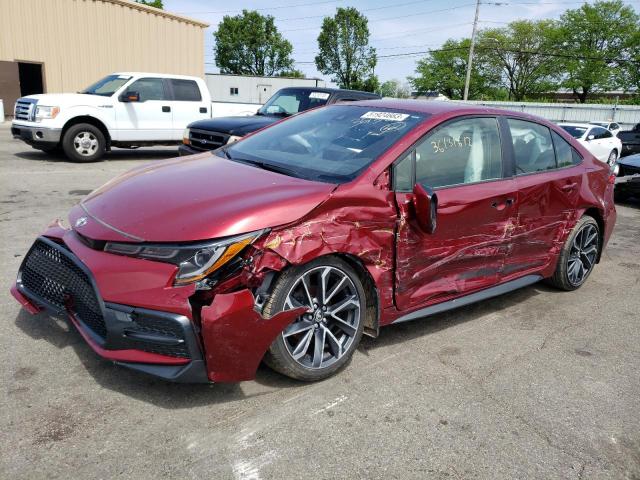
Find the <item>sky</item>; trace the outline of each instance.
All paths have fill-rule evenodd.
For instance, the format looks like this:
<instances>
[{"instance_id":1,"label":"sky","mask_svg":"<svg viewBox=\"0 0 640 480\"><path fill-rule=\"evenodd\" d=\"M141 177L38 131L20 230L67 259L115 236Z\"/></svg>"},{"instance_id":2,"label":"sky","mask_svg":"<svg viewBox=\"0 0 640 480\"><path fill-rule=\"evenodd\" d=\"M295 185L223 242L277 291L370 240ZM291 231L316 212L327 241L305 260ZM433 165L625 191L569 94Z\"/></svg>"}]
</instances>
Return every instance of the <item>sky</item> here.
<instances>
[{"instance_id":1,"label":"sky","mask_svg":"<svg viewBox=\"0 0 640 480\"><path fill-rule=\"evenodd\" d=\"M323 16L332 16L338 7L354 6L369 19L370 45L377 49L378 61L375 72L381 82L394 79L404 82L408 76L414 75L417 60L423 57L424 53L394 57L389 55L423 52L431 48L438 48L446 39L470 37L475 11L475 0L332 0L276 0L272 1L240 0L229 2L210 0L163 0L165 10L187 16L211 24L205 34L205 72L217 73L213 51L214 40L213 34L224 15L237 15L242 9L259 10L262 14L274 16L279 30L294 46L293 57L296 62L295 68L302 71L307 77L316 77L330 81L330 77L317 71L313 62L317 51L317 40ZM526 19L558 18L567 9L578 8L581 4L594 2L563 0L481 0L478 28L500 27L513 20ZM625 1L639 11L640 0Z\"/></svg>"}]
</instances>

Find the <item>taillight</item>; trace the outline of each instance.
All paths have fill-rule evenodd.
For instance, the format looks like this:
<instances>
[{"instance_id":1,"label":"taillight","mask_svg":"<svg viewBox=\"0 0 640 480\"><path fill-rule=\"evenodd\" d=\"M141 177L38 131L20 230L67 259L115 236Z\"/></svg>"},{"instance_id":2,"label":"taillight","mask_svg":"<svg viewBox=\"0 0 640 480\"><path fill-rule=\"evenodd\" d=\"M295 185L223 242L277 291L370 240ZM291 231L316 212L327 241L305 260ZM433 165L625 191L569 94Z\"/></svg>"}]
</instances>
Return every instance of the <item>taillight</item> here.
<instances>
[{"instance_id":1,"label":"taillight","mask_svg":"<svg viewBox=\"0 0 640 480\"><path fill-rule=\"evenodd\" d=\"M616 176L615 174L611 173L608 179L608 183L612 185L614 185L615 184Z\"/></svg>"}]
</instances>

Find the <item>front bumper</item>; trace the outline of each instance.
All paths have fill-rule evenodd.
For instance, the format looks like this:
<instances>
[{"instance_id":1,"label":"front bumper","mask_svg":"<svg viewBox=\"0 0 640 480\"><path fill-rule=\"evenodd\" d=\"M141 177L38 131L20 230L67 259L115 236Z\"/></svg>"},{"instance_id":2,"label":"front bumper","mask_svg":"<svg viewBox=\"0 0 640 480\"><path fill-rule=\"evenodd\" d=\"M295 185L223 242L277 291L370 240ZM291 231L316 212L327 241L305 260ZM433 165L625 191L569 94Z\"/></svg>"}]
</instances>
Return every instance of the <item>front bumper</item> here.
<instances>
[{"instance_id":1,"label":"front bumper","mask_svg":"<svg viewBox=\"0 0 640 480\"><path fill-rule=\"evenodd\" d=\"M174 287L172 282L176 269L174 265L112 254L91 248L73 231L54 223L35 243L20 268L18 279L10 291L24 309L34 314L42 310L67 317L97 354L120 365L176 382L235 382L252 379L268 347L286 326L303 313L303 309L287 310L265 320L256 309L253 294L247 289L215 295L211 304L193 313L190 301L195 292L194 285ZM68 274L52 267L34 279L28 264L31 252L39 242L53 250L53 257L58 261L64 257L75 274L85 275L80 285L70 282ZM46 258L40 256L31 264L40 268ZM53 302L44 298L53 295Z\"/></svg>"},{"instance_id":2,"label":"front bumper","mask_svg":"<svg viewBox=\"0 0 640 480\"><path fill-rule=\"evenodd\" d=\"M19 123L13 122L11 127L11 131L14 138L22 140L30 145L35 146L51 147L57 145L60 141L62 129L56 129L42 126L24 125Z\"/></svg>"},{"instance_id":3,"label":"front bumper","mask_svg":"<svg viewBox=\"0 0 640 480\"><path fill-rule=\"evenodd\" d=\"M92 275L73 253L50 239L41 236L26 255L11 293L31 314L43 310L55 316L66 316L98 355L126 367L152 374L176 382L198 383L208 381L203 355L192 322L184 315L119 304L104 302L99 295Z\"/></svg>"}]
</instances>

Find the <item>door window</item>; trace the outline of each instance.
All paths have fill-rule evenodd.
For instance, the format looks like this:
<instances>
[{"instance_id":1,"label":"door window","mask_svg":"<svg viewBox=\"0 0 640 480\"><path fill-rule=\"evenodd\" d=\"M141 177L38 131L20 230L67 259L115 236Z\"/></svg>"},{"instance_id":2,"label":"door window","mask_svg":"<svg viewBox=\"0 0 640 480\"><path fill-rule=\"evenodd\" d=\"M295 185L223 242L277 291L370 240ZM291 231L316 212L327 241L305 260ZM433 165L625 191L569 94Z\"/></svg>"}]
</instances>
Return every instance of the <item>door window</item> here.
<instances>
[{"instance_id":1,"label":"door window","mask_svg":"<svg viewBox=\"0 0 640 480\"><path fill-rule=\"evenodd\" d=\"M140 102L151 100L168 100L168 97L165 92L163 79L157 78L142 78L133 82L127 89L127 91L138 92L140 97Z\"/></svg>"},{"instance_id":2,"label":"door window","mask_svg":"<svg viewBox=\"0 0 640 480\"><path fill-rule=\"evenodd\" d=\"M416 182L433 188L450 186L502 178L502 161L500 137L496 118L468 118L448 123L429 132L415 150L415 170ZM403 167L405 173L408 167Z\"/></svg>"},{"instance_id":3,"label":"door window","mask_svg":"<svg viewBox=\"0 0 640 480\"><path fill-rule=\"evenodd\" d=\"M174 100L179 101L201 101L202 97L200 91L197 84L194 80L174 79L170 79L170 81L173 91Z\"/></svg>"},{"instance_id":4,"label":"door window","mask_svg":"<svg viewBox=\"0 0 640 480\"><path fill-rule=\"evenodd\" d=\"M553 143L555 148L555 152L557 165L560 168L578 164L581 162L581 158L578 153L574 150L568 142L555 132L552 132Z\"/></svg>"},{"instance_id":5,"label":"door window","mask_svg":"<svg viewBox=\"0 0 640 480\"><path fill-rule=\"evenodd\" d=\"M600 127L596 127L591 130L590 135L594 135L594 139L604 139L612 137L613 135L610 131L604 128Z\"/></svg>"},{"instance_id":6,"label":"door window","mask_svg":"<svg viewBox=\"0 0 640 480\"><path fill-rule=\"evenodd\" d=\"M514 119L508 119L508 123L510 130L513 144L516 173L518 175L540 172L556 168L556 161L550 132L548 128L542 125L532 122Z\"/></svg>"},{"instance_id":7,"label":"door window","mask_svg":"<svg viewBox=\"0 0 640 480\"><path fill-rule=\"evenodd\" d=\"M616 123L612 123L609 128L611 129L609 130L616 130L620 128L618 124Z\"/></svg>"}]
</instances>

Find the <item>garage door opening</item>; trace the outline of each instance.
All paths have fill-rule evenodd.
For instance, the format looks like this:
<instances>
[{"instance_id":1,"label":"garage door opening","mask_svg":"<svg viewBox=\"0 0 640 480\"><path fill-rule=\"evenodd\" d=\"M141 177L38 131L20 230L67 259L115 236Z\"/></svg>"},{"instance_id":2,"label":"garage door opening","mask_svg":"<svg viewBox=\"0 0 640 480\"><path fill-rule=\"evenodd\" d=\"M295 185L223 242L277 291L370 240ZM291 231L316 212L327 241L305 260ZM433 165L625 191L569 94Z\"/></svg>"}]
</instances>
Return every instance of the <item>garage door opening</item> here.
<instances>
[{"instance_id":1,"label":"garage door opening","mask_svg":"<svg viewBox=\"0 0 640 480\"><path fill-rule=\"evenodd\" d=\"M44 93L42 70L42 64L36 63L18 62L20 90L21 96Z\"/></svg>"}]
</instances>

